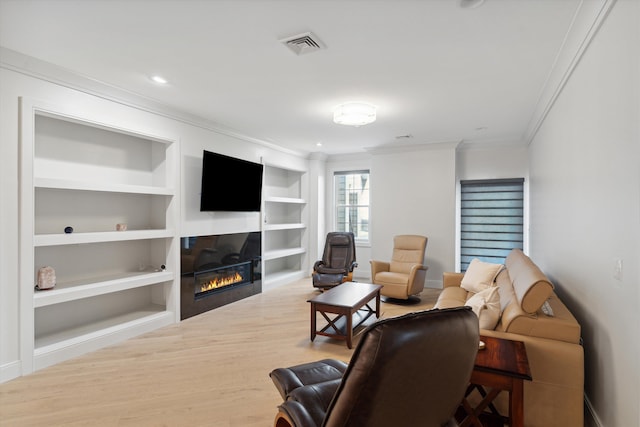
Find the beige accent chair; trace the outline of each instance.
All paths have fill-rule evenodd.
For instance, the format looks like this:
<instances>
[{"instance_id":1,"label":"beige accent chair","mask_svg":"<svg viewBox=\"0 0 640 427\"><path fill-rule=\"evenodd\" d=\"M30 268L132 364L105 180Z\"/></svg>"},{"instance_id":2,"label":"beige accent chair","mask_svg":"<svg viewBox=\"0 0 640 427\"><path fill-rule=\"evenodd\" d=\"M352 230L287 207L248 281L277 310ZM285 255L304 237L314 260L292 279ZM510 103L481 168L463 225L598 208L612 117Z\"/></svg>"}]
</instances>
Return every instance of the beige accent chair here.
<instances>
[{"instance_id":1,"label":"beige accent chair","mask_svg":"<svg viewBox=\"0 0 640 427\"><path fill-rule=\"evenodd\" d=\"M409 301L417 299L416 295L424 290L427 267L424 263L425 254L428 237L419 235L396 235L394 239L394 244L392 258L390 262L371 260L371 277L374 284L382 285L381 295L393 299Z\"/></svg>"}]
</instances>

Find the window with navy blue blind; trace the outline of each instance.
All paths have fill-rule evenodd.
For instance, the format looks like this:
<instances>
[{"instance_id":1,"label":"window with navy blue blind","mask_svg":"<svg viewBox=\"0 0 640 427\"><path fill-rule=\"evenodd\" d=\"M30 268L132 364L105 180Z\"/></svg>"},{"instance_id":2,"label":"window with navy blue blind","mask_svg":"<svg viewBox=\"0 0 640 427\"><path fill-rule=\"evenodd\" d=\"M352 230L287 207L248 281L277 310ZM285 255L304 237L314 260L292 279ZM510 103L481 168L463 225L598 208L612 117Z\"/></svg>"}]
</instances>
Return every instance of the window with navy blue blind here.
<instances>
[{"instance_id":1,"label":"window with navy blue blind","mask_svg":"<svg viewBox=\"0 0 640 427\"><path fill-rule=\"evenodd\" d=\"M461 211L460 268L462 272L466 271L470 262L475 258L485 262L498 263L503 263L508 253L514 248L523 249L524 223L523 219L524 207L524 197L523 193L524 179L475 180L461 181Z\"/></svg>"}]
</instances>

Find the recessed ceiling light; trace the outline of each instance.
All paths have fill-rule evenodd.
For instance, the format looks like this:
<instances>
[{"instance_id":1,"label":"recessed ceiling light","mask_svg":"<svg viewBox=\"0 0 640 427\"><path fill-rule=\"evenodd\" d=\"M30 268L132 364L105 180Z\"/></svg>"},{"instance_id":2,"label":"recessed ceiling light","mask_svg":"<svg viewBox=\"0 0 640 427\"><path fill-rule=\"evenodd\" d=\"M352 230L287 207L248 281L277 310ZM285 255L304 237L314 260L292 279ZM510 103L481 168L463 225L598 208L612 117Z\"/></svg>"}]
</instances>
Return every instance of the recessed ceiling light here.
<instances>
[{"instance_id":1,"label":"recessed ceiling light","mask_svg":"<svg viewBox=\"0 0 640 427\"><path fill-rule=\"evenodd\" d=\"M157 75L153 75L149 78L155 83L163 85L168 83L168 81L164 78L161 76Z\"/></svg>"},{"instance_id":2,"label":"recessed ceiling light","mask_svg":"<svg viewBox=\"0 0 640 427\"><path fill-rule=\"evenodd\" d=\"M321 147L323 144L321 142L317 142L316 145L317 147Z\"/></svg>"}]
</instances>

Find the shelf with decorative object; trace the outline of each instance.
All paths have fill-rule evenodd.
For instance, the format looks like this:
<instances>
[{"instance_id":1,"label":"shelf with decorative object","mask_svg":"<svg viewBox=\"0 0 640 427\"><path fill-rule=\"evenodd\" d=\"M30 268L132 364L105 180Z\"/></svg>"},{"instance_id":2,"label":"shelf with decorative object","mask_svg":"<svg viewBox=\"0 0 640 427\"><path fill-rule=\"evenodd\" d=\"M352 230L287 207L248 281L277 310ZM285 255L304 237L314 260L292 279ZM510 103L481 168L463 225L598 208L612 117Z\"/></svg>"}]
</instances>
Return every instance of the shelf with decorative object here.
<instances>
[{"instance_id":1,"label":"shelf with decorative object","mask_svg":"<svg viewBox=\"0 0 640 427\"><path fill-rule=\"evenodd\" d=\"M155 230L138 230L116 231L93 232L66 234L40 234L34 236L34 247L55 246L89 243L127 241L151 239L172 237L176 232L172 229L159 229Z\"/></svg>"},{"instance_id":2,"label":"shelf with decorative object","mask_svg":"<svg viewBox=\"0 0 640 427\"><path fill-rule=\"evenodd\" d=\"M24 97L21 101L21 180L20 201L22 216L20 226L21 252L20 275L21 297L21 364L25 374L142 333L179 321L179 298L178 265L179 239L177 235L178 203L177 188L179 156L177 138L149 135L145 131L123 127L107 118L98 120L72 105L54 105ZM41 269L45 269L55 280L54 286L46 290L38 290Z\"/></svg>"},{"instance_id":3,"label":"shelf with decorative object","mask_svg":"<svg viewBox=\"0 0 640 427\"><path fill-rule=\"evenodd\" d=\"M36 308L89 297L140 287L147 286L163 282L170 281L175 273L158 268L157 271L152 272L146 271L142 271L119 274L115 274L99 277L94 277L91 279L62 281L58 281L54 289L42 291L36 291L34 294L34 305Z\"/></svg>"}]
</instances>

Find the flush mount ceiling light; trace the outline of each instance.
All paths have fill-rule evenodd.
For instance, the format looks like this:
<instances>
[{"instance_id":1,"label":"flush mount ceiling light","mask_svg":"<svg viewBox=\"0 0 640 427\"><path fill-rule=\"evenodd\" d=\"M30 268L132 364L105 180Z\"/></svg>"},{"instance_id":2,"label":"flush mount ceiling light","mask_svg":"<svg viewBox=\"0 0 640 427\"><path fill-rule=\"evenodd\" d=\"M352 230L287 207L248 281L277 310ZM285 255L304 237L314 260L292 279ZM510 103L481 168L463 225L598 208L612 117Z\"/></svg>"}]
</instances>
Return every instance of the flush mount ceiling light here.
<instances>
[{"instance_id":1,"label":"flush mount ceiling light","mask_svg":"<svg viewBox=\"0 0 640 427\"><path fill-rule=\"evenodd\" d=\"M338 105L334 110L333 121L338 124L354 126L362 126L374 122L376 119L376 106L363 102L349 102Z\"/></svg>"},{"instance_id":2,"label":"flush mount ceiling light","mask_svg":"<svg viewBox=\"0 0 640 427\"><path fill-rule=\"evenodd\" d=\"M150 78L153 82L158 84L163 85L167 84L168 82L166 79L159 75L154 75L150 76Z\"/></svg>"}]
</instances>

